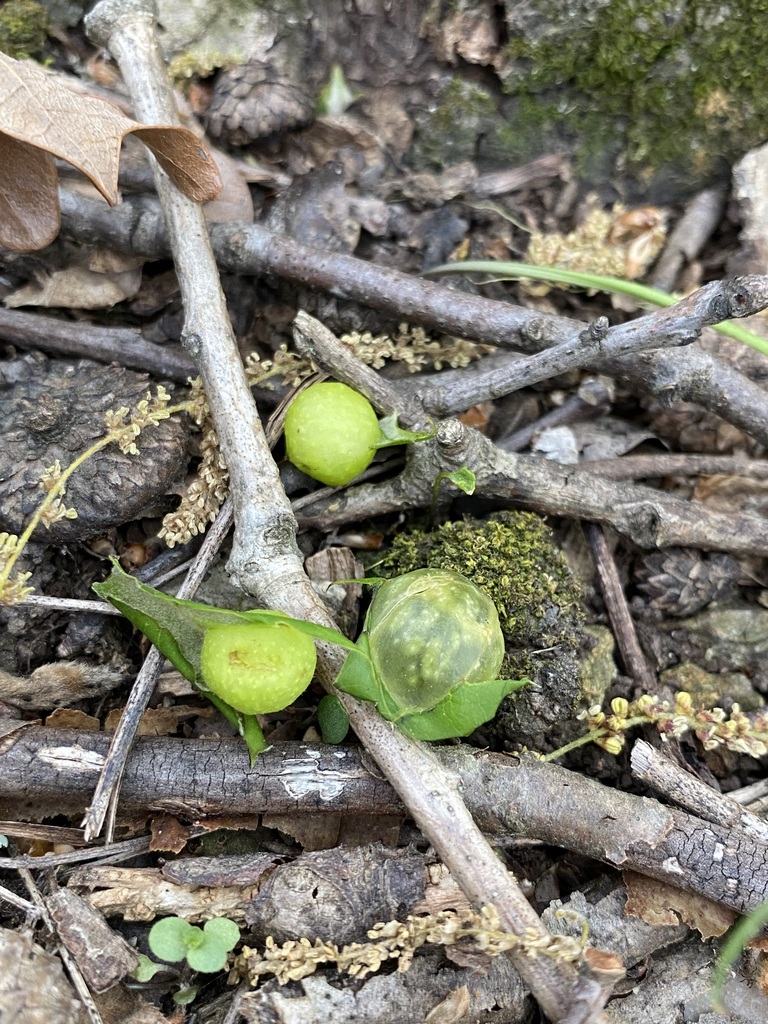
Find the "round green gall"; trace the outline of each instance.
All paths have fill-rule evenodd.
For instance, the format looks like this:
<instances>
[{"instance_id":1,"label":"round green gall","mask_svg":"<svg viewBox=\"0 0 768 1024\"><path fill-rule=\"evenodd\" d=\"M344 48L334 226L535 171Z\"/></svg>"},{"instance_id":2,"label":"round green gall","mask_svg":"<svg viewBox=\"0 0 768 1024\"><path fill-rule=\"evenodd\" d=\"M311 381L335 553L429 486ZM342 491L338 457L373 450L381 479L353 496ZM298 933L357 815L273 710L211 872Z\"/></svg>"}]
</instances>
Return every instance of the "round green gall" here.
<instances>
[{"instance_id":1,"label":"round green gall","mask_svg":"<svg viewBox=\"0 0 768 1024\"><path fill-rule=\"evenodd\" d=\"M323 382L311 386L297 396L288 408L284 428L287 456L293 464L308 475L330 486L344 486L366 469L375 455L374 445L379 438L380 432L376 414L370 403L359 393L341 383Z\"/></svg>"},{"instance_id":2,"label":"round green gall","mask_svg":"<svg viewBox=\"0 0 768 1024\"><path fill-rule=\"evenodd\" d=\"M439 569L421 569L387 580L378 590L370 606L366 621L370 654L376 675L400 714L425 712L433 708L460 684L496 680L504 657L505 647L496 607L485 592L460 573Z\"/></svg>"},{"instance_id":3,"label":"round green gall","mask_svg":"<svg viewBox=\"0 0 768 1024\"><path fill-rule=\"evenodd\" d=\"M281 710L291 704L308 686L313 676L316 662L316 649L311 637L286 624L245 624L212 627L205 632L200 660L204 684L215 694L237 711L251 716Z\"/></svg>"}]
</instances>

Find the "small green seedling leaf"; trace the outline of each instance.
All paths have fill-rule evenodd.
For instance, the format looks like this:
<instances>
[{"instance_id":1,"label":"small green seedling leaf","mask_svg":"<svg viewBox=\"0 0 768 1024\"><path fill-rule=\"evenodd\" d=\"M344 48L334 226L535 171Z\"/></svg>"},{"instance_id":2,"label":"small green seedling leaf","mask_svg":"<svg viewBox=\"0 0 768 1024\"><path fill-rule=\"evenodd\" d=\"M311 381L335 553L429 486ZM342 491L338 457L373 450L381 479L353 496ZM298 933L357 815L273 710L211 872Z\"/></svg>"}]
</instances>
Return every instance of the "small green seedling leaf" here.
<instances>
[{"instance_id":1,"label":"small green seedling leaf","mask_svg":"<svg viewBox=\"0 0 768 1024\"><path fill-rule=\"evenodd\" d=\"M438 474L434 482L431 506L433 515L436 508L441 485L444 481L448 481L470 496L474 493L476 485L476 475L467 467L462 467L455 471L444 471Z\"/></svg>"},{"instance_id":2,"label":"small green seedling leaf","mask_svg":"<svg viewBox=\"0 0 768 1024\"><path fill-rule=\"evenodd\" d=\"M320 116L337 117L345 112L355 101L363 96L363 92L350 89L341 66L337 63L332 66L329 80L320 92L316 106L317 112Z\"/></svg>"},{"instance_id":3,"label":"small green seedling leaf","mask_svg":"<svg viewBox=\"0 0 768 1024\"><path fill-rule=\"evenodd\" d=\"M328 694L320 700L317 711L318 720L323 742L331 744L337 744L343 742L347 735L350 723L349 716L336 696Z\"/></svg>"},{"instance_id":4,"label":"small green seedling leaf","mask_svg":"<svg viewBox=\"0 0 768 1024\"><path fill-rule=\"evenodd\" d=\"M157 921L149 931L148 942L152 953L164 960L175 963L184 960L187 955L191 938L195 931L199 931L187 921L178 917L169 917Z\"/></svg>"},{"instance_id":5,"label":"small green seedling leaf","mask_svg":"<svg viewBox=\"0 0 768 1024\"><path fill-rule=\"evenodd\" d=\"M429 430L413 432L398 425L396 413L379 420L380 438L371 446L376 449L380 449L429 440L436 436L436 427L432 424Z\"/></svg>"},{"instance_id":6,"label":"small green seedling leaf","mask_svg":"<svg viewBox=\"0 0 768 1024\"><path fill-rule=\"evenodd\" d=\"M228 919L213 919L200 928L178 917L170 917L157 922L150 931L148 940L152 952L163 959L175 962L185 959L192 970L214 974L226 966L229 951L239 942L240 933L236 924Z\"/></svg>"},{"instance_id":7,"label":"small green seedling leaf","mask_svg":"<svg viewBox=\"0 0 768 1024\"><path fill-rule=\"evenodd\" d=\"M149 982L157 973L169 970L166 965L156 963L144 954L139 953L139 962L137 966L130 975L138 982Z\"/></svg>"},{"instance_id":8,"label":"small green seedling leaf","mask_svg":"<svg viewBox=\"0 0 768 1024\"><path fill-rule=\"evenodd\" d=\"M198 992L197 988L194 986L186 986L180 989L173 995L172 1000L176 1005L182 1006L186 1006L192 1003L197 996Z\"/></svg>"}]
</instances>

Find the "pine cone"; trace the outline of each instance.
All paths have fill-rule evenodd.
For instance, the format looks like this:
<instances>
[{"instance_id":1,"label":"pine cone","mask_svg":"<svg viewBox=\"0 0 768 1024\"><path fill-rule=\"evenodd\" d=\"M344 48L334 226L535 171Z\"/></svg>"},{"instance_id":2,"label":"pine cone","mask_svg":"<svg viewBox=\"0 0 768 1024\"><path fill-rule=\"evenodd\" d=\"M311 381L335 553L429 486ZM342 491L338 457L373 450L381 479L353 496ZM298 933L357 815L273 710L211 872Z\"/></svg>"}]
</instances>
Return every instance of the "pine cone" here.
<instances>
[{"instance_id":1,"label":"pine cone","mask_svg":"<svg viewBox=\"0 0 768 1024\"><path fill-rule=\"evenodd\" d=\"M105 411L125 406L132 408L153 389L146 375L85 360L73 362L36 356L26 356L1 364L0 373L0 530L19 534L46 495L39 482L45 470L58 460L63 469L106 433ZM64 502L78 511L77 519L63 519L47 528L39 526L34 536L46 542L73 541L91 537L104 528L156 513L158 504L183 476L188 458L186 442L188 428L177 416L145 430L138 440L139 456L125 454L111 444L83 464L68 482Z\"/></svg>"},{"instance_id":2,"label":"pine cone","mask_svg":"<svg viewBox=\"0 0 768 1024\"><path fill-rule=\"evenodd\" d=\"M243 146L257 140L262 140L278 132L306 126L314 117L314 107L311 97L298 85L288 81L269 64L252 62L223 72L217 79L206 117L207 132L212 137L235 146Z\"/></svg>"},{"instance_id":3,"label":"pine cone","mask_svg":"<svg viewBox=\"0 0 768 1024\"><path fill-rule=\"evenodd\" d=\"M644 556L636 566L635 579L638 587L649 599L652 607L673 616L682 617L692 615L733 588L739 575L739 565L732 556L724 554L706 555L694 549L672 548L662 551L656 551Z\"/></svg>"}]
</instances>

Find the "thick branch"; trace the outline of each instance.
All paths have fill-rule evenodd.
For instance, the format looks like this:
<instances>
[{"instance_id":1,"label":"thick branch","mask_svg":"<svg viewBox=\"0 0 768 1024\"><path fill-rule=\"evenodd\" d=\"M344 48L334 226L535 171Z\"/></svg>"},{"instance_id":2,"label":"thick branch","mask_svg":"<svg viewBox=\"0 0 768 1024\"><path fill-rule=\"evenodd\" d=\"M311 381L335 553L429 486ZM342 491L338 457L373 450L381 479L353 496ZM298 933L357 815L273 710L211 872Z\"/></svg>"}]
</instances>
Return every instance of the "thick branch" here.
<instances>
[{"instance_id":1,"label":"thick branch","mask_svg":"<svg viewBox=\"0 0 768 1024\"><path fill-rule=\"evenodd\" d=\"M765 848L736 818L726 824L713 823L656 802L610 788L554 764L480 752L465 746L431 748L444 769L460 780L467 803L483 829L490 834L521 834L581 853L621 869L631 869L706 896L743 913L755 908L768 896L768 861ZM244 747L239 739L187 740L142 737L131 752L126 768L122 793L122 813L168 812L194 821L207 816L265 813L330 813L397 814L404 808L391 786L367 765L364 753L355 748L276 743L250 767ZM6 737L0 760L0 801L17 815L52 806L65 813L77 813L87 801L91 784L110 740L106 735L28 726Z\"/></svg>"}]
</instances>

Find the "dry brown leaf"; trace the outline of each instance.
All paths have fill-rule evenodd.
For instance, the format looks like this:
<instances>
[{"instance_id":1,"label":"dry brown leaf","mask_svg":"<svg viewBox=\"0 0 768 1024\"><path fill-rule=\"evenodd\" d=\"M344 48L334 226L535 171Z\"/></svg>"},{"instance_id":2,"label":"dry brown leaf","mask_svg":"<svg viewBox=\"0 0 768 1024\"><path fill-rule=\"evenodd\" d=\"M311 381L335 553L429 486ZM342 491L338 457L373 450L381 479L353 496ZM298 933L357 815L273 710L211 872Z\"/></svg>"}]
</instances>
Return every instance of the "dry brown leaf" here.
<instances>
[{"instance_id":1,"label":"dry brown leaf","mask_svg":"<svg viewBox=\"0 0 768 1024\"><path fill-rule=\"evenodd\" d=\"M736 918L735 912L698 894L674 887L664 882L626 870L623 875L627 890L626 914L640 919L650 924L675 926L682 922L691 928L697 929L705 940L723 935L732 925Z\"/></svg>"},{"instance_id":2,"label":"dry brown leaf","mask_svg":"<svg viewBox=\"0 0 768 1024\"><path fill-rule=\"evenodd\" d=\"M54 156L64 160L83 172L111 205L116 205L120 145L125 136L132 133L149 147L172 181L190 197L200 203L215 198L221 187L220 175L211 154L193 133L179 125L146 126L133 121L107 101L78 94L50 78L34 64L15 61L0 52L0 94L4 97L0 122L0 244L14 251L26 251L48 245L58 233L60 222Z\"/></svg>"}]
</instances>

